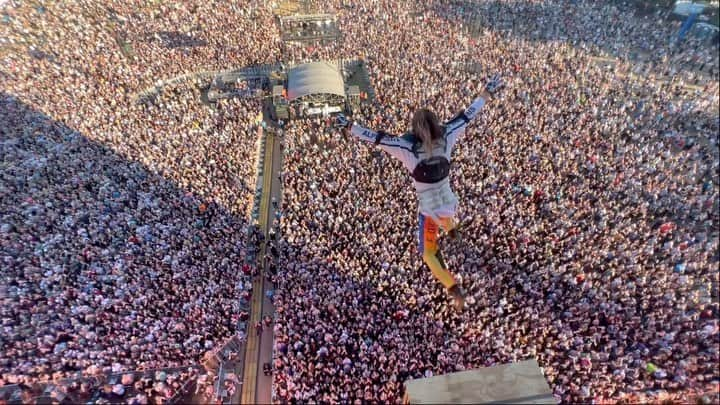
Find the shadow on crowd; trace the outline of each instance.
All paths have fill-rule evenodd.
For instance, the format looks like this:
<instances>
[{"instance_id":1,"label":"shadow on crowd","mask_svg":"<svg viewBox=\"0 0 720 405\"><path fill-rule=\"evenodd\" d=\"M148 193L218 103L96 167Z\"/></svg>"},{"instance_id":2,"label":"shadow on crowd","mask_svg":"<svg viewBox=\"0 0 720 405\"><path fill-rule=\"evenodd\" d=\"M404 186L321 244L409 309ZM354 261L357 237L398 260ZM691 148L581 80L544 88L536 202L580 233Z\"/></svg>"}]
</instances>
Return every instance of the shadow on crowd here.
<instances>
[{"instance_id":1,"label":"shadow on crowd","mask_svg":"<svg viewBox=\"0 0 720 405\"><path fill-rule=\"evenodd\" d=\"M203 199L169 181L138 162L134 162L27 105L10 94L0 93L0 193L0 264L3 280L0 284L0 318L4 332L0 336L0 375L16 372L29 377L26 381L2 387L0 401L23 401L52 396L56 401L75 403L89 399L123 403L138 392L167 401L182 395L201 371L197 365L202 355L238 332L243 314L237 290L243 279L238 267L244 256L237 240L241 231L244 236L245 222L214 202ZM145 369L168 366L157 370L156 379L145 371L124 371L143 363ZM96 357L87 356L91 349Z\"/></svg>"}]
</instances>

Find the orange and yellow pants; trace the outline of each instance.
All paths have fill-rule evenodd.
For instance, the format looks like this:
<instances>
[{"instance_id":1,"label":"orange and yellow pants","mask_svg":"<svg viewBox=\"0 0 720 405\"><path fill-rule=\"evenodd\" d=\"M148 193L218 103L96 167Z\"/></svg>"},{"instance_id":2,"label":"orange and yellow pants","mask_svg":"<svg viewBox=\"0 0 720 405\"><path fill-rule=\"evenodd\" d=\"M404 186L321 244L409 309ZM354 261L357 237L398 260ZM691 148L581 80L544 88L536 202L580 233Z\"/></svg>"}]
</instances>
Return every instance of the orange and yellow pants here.
<instances>
[{"instance_id":1,"label":"orange and yellow pants","mask_svg":"<svg viewBox=\"0 0 720 405\"><path fill-rule=\"evenodd\" d=\"M435 278L442 283L445 288L449 289L455 285L456 281L453 275L447 268L440 254L438 244L439 231L441 227L446 233L458 226L452 217L439 217L439 223L432 218L421 213L419 216L419 252L422 256L424 262L427 264Z\"/></svg>"}]
</instances>

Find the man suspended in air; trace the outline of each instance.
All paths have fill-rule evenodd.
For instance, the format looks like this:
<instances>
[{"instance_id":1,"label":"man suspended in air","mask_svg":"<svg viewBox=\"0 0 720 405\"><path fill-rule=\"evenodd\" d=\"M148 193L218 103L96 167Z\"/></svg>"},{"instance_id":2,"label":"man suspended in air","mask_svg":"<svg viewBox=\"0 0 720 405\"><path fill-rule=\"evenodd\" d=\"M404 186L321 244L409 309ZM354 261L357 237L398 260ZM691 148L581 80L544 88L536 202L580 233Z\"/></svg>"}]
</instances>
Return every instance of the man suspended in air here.
<instances>
[{"instance_id":1,"label":"man suspended in air","mask_svg":"<svg viewBox=\"0 0 720 405\"><path fill-rule=\"evenodd\" d=\"M382 130L374 131L355 124L342 115L336 116L336 126L364 141L372 143L401 161L412 177L418 198L419 218L419 251L435 278L439 280L454 300L456 310L460 312L464 306L464 294L453 275L448 269L439 253L438 242L440 227L452 238L457 238L457 223L454 217L457 210L458 200L451 188L449 179L451 154L456 141L464 132L467 125L503 85L499 76L495 75L487 84L479 97L475 99L469 107L442 126L436 114L427 109L420 109L415 112L411 124L412 132L399 137L391 136Z\"/></svg>"}]
</instances>

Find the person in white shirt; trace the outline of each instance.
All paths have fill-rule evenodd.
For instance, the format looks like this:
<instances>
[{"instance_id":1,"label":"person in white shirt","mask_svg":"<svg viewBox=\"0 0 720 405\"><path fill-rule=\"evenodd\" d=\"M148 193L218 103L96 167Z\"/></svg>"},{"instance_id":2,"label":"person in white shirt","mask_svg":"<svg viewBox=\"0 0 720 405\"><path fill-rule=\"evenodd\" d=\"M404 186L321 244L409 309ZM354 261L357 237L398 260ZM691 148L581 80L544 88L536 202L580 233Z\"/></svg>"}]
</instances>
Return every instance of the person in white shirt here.
<instances>
[{"instance_id":1,"label":"person in white shirt","mask_svg":"<svg viewBox=\"0 0 720 405\"><path fill-rule=\"evenodd\" d=\"M440 227L453 238L457 237L457 224L454 218L459 201L451 189L449 180L451 152L458 139L464 132L467 125L480 111L486 103L504 85L499 76L495 75L487 84L480 97L476 98L468 108L441 126L436 114L427 109L420 109L415 112L412 121L412 132L399 137L393 137L383 131L374 131L350 122L342 113L336 117L336 126L348 133L361 140L372 143L401 161L412 177L419 203L419 251L432 273L444 286L454 300L456 309L461 312L464 305L464 295L453 275L447 268L439 253L437 241Z\"/></svg>"}]
</instances>

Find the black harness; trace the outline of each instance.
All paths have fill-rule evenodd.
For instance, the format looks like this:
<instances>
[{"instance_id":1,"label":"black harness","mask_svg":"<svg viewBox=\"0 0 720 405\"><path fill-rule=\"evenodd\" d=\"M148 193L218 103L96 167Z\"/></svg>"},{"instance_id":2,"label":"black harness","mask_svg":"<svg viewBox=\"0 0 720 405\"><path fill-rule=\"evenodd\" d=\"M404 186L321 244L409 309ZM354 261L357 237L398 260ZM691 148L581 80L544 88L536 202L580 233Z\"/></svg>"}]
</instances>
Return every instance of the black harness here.
<instances>
[{"instance_id":1,"label":"black harness","mask_svg":"<svg viewBox=\"0 0 720 405\"><path fill-rule=\"evenodd\" d=\"M451 164L449 160L443 156L434 156L429 158L421 160L414 169L411 174L412 178L417 182L430 184L437 183L444 180L449 176ZM402 137L413 143L413 152L417 158L419 151L421 144L420 140L412 133L407 133ZM450 122L460 119L466 123L470 120L464 112L459 112ZM380 143L383 138L388 135L385 131L379 130L375 140L376 145Z\"/></svg>"},{"instance_id":2,"label":"black harness","mask_svg":"<svg viewBox=\"0 0 720 405\"><path fill-rule=\"evenodd\" d=\"M450 172L450 163L448 159L443 156L432 156L432 157L420 160L412 172L411 177L418 182L430 184L437 183L447 178ZM420 149L422 145L421 141L413 134L407 134L407 139L413 143L412 151L415 156L419 158Z\"/></svg>"},{"instance_id":3,"label":"black harness","mask_svg":"<svg viewBox=\"0 0 720 405\"><path fill-rule=\"evenodd\" d=\"M421 160L410 175L417 181L423 183L437 183L448 177L450 172L450 162L443 156L435 156Z\"/></svg>"},{"instance_id":4,"label":"black harness","mask_svg":"<svg viewBox=\"0 0 720 405\"><path fill-rule=\"evenodd\" d=\"M412 178L421 183L438 183L446 179L450 174L450 161L445 158L445 156L433 156L433 157L421 160L412 172ZM413 151L417 157L420 146L420 141L412 134L408 134L409 136L408 140L412 140L413 144ZM454 117L449 122L460 120L463 120L467 124L470 120L463 110Z\"/></svg>"}]
</instances>

